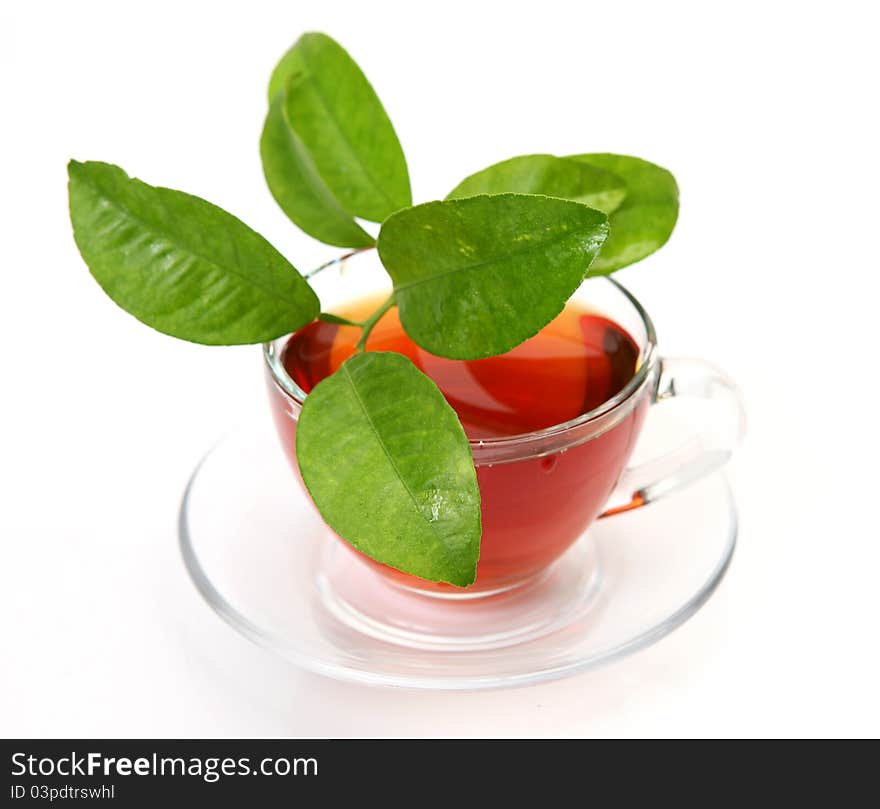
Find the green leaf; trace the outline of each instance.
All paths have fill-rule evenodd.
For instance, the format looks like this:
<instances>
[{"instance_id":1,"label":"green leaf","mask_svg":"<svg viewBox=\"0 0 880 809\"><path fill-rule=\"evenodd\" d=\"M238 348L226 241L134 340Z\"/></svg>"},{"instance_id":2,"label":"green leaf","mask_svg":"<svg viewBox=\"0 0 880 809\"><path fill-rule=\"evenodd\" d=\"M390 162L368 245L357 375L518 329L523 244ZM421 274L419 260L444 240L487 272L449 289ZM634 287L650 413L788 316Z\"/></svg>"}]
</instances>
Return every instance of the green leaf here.
<instances>
[{"instance_id":1,"label":"green leaf","mask_svg":"<svg viewBox=\"0 0 880 809\"><path fill-rule=\"evenodd\" d=\"M319 175L344 210L353 215L378 223L394 212L411 204L410 182L404 155L391 123L379 99L361 70L342 47L328 36L318 33L308 33L303 35L281 60L273 73L268 90L271 104L282 90L287 94L286 112L289 123L312 160Z\"/></svg>"},{"instance_id":2,"label":"green leaf","mask_svg":"<svg viewBox=\"0 0 880 809\"><path fill-rule=\"evenodd\" d=\"M129 177L121 168L105 163L71 161L68 166L70 209L76 243L93 276L114 301L144 323L164 333L190 341L207 344L260 343L296 330L317 317L320 302L296 269L263 238L231 214L198 197L165 188L154 187Z\"/></svg>"},{"instance_id":3,"label":"green leaf","mask_svg":"<svg viewBox=\"0 0 880 809\"><path fill-rule=\"evenodd\" d=\"M562 198L584 203L608 214L619 206L626 194L626 187L623 181L611 172L576 161L544 154L515 157L495 164L466 178L448 195L447 199L468 197L483 194L497 194L507 192L544 195Z\"/></svg>"},{"instance_id":4,"label":"green leaf","mask_svg":"<svg viewBox=\"0 0 880 809\"><path fill-rule=\"evenodd\" d=\"M465 586L474 582L481 530L479 492L469 444L459 420L434 383L401 354L369 351L349 358L336 373L319 383L306 397L297 427L296 451L302 477L321 515L334 531L363 553L380 562L425 579Z\"/></svg>"},{"instance_id":5,"label":"green leaf","mask_svg":"<svg viewBox=\"0 0 880 809\"><path fill-rule=\"evenodd\" d=\"M607 234L606 215L579 203L543 196L503 194L426 203L397 213L383 224L378 241L380 258L392 278L402 325L413 340L426 350L440 356L458 359L472 359L502 354L531 337L557 315L580 284Z\"/></svg>"},{"instance_id":6,"label":"green leaf","mask_svg":"<svg viewBox=\"0 0 880 809\"><path fill-rule=\"evenodd\" d=\"M319 316L320 320L329 324L358 327L362 326L361 322L354 321L347 318L330 313L322 312Z\"/></svg>"},{"instance_id":7,"label":"green leaf","mask_svg":"<svg viewBox=\"0 0 880 809\"><path fill-rule=\"evenodd\" d=\"M635 157L610 154L584 154L570 157L593 167L612 172L626 183L626 197L609 218L610 234L600 254L590 269L590 275L607 274L640 260L662 247L671 235L678 216L678 188L672 173L658 166Z\"/></svg>"},{"instance_id":8,"label":"green leaf","mask_svg":"<svg viewBox=\"0 0 880 809\"><path fill-rule=\"evenodd\" d=\"M273 196L287 216L306 233L326 243L343 247L365 247L374 244L373 238L357 225L352 216L341 206L319 174L311 157L300 139L288 122L285 110L287 99L286 91L282 90L273 98L263 129L260 146L264 175Z\"/></svg>"}]
</instances>

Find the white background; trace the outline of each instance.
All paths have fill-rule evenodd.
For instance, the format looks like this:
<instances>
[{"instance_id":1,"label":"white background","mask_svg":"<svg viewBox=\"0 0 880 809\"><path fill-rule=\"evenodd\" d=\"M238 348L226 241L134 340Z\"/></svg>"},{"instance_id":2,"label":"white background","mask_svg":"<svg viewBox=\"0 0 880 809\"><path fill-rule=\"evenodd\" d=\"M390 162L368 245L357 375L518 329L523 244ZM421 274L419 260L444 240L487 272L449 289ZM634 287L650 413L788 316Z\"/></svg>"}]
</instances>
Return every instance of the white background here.
<instances>
[{"instance_id":1,"label":"white background","mask_svg":"<svg viewBox=\"0 0 880 809\"><path fill-rule=\"evenodd\" d=\"M880 732L878 626L877 352L878 226L877 28L869 3L454 2L154 3L18 3L2 12L0 356L3 384L0 430L0 735L150 735L875 735ZM516 691L457 695L362 689L303 674L243 641L209 612L186 579L175 545L178 498L196 457L240 417L266 418L257 349L211 349L184 344L148 330L107 301L76 254L66 215L66 159L111 160L150 182L189 190L236 212L304 270L336 253L292 228L264 188L257 147L270 68L301 31L326 30L349 49L376 86L405 145L418 201L442 197L462 176L502 158L529 152L613 151L644 156L674 170L682 189L681 217L672 241L660 253L620 274L652 312L666 353L706 356L739 380L749 409L750 433L731 470L741 510L740 546L729 576L701 614L658 645L605 669L561 682Z\"/></svg>"}]
</instances>

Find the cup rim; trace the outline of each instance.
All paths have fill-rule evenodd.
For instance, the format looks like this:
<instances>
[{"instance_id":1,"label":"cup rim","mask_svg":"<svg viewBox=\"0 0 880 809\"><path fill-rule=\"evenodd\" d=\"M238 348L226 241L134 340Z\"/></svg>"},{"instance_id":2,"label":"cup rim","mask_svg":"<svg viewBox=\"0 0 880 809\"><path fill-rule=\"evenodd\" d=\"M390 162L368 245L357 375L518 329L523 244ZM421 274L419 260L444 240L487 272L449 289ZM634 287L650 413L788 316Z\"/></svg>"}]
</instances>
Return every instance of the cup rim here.
<instances>
[{"instance_id":1,"label":"cup rim","mask_svg":"<svg viewBox=\"0 0 880 809\"><path fill-rule=\"evenodd\" d=\"M468 439L472 450L493 448L502 449L512 448L533 441L541 441L558 436L603 418L623 404L643 387L657 363L657 338L653 323L647 312L635 296L617 280L607 275L586 276L584 280L603 280L613 285L632 305L642 322L645 332L645 343L642 353L642 362L633 376L619 392L596 407L567 421L538 430L506 436ZM288 374L275 348L277 340L263 343L262 348L264 361L276 385L301 407L308 395ZM304 277L308 279L359 254L369 251L374 248L361 248L341 255L306 273Z\"/></svg>"}]
</instances>

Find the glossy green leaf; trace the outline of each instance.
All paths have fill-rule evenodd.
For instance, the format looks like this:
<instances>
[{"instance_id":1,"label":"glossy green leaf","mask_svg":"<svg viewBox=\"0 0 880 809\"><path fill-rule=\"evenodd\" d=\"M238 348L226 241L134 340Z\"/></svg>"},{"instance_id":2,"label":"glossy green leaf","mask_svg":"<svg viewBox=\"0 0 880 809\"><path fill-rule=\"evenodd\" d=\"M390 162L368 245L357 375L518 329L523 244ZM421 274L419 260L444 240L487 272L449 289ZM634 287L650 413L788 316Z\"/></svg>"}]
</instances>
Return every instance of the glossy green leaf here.
<instances>
[{"instance_id":1,"label":"glossy green leaf","mask_svg":"<svg viewBox=\"0 0 880 809\"><path fill-rule=\"evenodd\" d=\"M600 254L590 269L590 274L609 274L620 268L640 260L654 252L665 244L672 232L678 216L678 187L672 174L665 169L638 158L612 154L582 154L570 158L596 168L612 172L623 180L626 186L626 197L609 218L610 234Z\"/></svg>"},{"instance_id":2,"label":"glossy green leaf","mask_svg":"<svg viewBox=\"0 0 880 809\"><path fill-rule=\"evenodd\" d=\"M283 90L287 96L286 109L287 118L302 145L312 159L316 171L343 209L352 215L379 223L394 212L411 204L410 182L404 155L392 125L379 99L361 70L342 47L328 36L318 33L306 33L283 57L273 73L269 88L270 104Z\"/></svg>"},{"instance_id":3,"label":"glossy green leaf","mask_svg":"<svg viewBox=\"0 0 880 809\"><path fill-rule=\"evenodd\" d=\"M495 194L507 192L553 196L584 203L608 214L619 206L626 194L625 182L611 172L577 161L545 154L515 157L495 164L466 178L448 195L447 199L467 197L482 194Z\"/></svg>"},{"instance_id":4,"label":"glossy green leaf","mask_svg":"<svg viewBox=\"0 0 880 809\"><path fill-rule=\"evenodd\" d=\"M93 276L115 302L143 322L164 333L197 343L216 344L260 343L293 331L313 320L319 312L318 298L295 268L261 236L231 214L198 197L165 188L154 187L129 177L122 169L104 162L69 162L70 211L76 243Z\"/></svg>"},{"instance_id":5,"label":"glossy green leaf","mask_svg":"<svg viewBox=\"0 0 880 809\"><path fill-rule=\"evenodd\" d=\"M306 233L323 242L342 247L361 247L373 245L374 241L354 220L353 216L343 208L320 176L311 157L299 137L288 122L286 111L287 93L283 90L277 93L270 106L261 136L260 147L264 174L272 195L289 218Z\"/></svg>"},{"instance_id":6,"label":"glossy green leaf","mask_svg":"<svg viewBox=\"0 0 880 809\"><path fill-rule=\"evenodd\" d=\"M606 215L580 203L543 196L503 194L426 203L397 213L383 224L378 241L379 256L393 280L401 321L408 334L417 344L436 355L459 359L471 359L502 354L534 335L560 312L583 278L608 233Z\"/></svg>"},{"instance_id":7,"label":"glossy green leaf","mask_svg":"<svg viewBox=\"0 0 880 809\"><path fill-rule=\"evenodd\" d=\"M481 530L479 492L469 444L458 418L434 383L401 354L369 351L349 358L336 373L319 383L306 397L297 428L296 452L303 480L324 520L345 540L373 559L421 578L464 586L474 582Z\"/></svg>"},{"instance_id":8,"label":"glossy green leaf","mask_svg":"<svg viewBox=\"0 0 880 809\"><path fill-rule=\"evenodd\" d=\"M361 323L335 314L322 312L319 316L319 319L324 322L335 325L361 327Z\"/></svg>"}]
</instances>

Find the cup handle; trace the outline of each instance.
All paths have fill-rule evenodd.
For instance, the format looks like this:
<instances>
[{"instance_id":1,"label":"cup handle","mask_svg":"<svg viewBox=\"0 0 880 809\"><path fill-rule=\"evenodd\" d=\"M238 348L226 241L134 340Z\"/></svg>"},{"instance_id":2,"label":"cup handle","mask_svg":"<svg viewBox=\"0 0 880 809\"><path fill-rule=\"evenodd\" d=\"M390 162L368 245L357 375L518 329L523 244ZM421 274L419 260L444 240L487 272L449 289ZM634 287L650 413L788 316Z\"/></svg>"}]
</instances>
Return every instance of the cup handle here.
<instances>
[{"instance_id":1,"label":"cup handle","mask_svg":"<svg viewBox=\"0 0 880 809\"><path fill-rule=\"evenodd\" d=\"M658 405L676 398L698 399L707 412L705 423L695 430L694 434L678 447L653 459L624 470L606 509L598 518L603 518L642 507L692 483L721 468L728 460L745 432L745 412L740 393L731 379L719 369L701 360L663 357L660 361L660 371L651 404Z\"/></svg>"}]
</instances>

